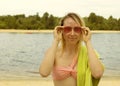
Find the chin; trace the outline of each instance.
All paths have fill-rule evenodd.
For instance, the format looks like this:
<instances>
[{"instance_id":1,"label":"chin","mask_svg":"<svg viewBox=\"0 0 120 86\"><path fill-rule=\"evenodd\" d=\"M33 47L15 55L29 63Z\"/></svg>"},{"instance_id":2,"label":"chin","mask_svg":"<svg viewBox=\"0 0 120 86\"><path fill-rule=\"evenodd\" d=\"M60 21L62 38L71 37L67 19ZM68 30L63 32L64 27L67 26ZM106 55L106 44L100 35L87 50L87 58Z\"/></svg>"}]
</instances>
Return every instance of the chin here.
<instances>
[{"instance_id":1,"label":"chin","mask_svg":"<svg viewBox=\"0 0 120 86\"><path fill-rule=\"evenodd\" d=\"M69 43L74 45L78 43L75 41L70 41Z\"/></svg>"}]
</instances>

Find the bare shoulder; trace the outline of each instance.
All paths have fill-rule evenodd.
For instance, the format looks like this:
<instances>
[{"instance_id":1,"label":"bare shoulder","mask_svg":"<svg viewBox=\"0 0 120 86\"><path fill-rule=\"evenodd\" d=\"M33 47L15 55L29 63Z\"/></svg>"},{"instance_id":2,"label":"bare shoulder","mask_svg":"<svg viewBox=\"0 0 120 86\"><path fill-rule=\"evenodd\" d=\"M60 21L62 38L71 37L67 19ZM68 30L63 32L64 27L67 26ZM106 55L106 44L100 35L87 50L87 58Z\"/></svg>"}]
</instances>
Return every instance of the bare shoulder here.
<instances>
[{"instance_id":1,"label":"bare shoulder","mask_svg":"<svg viewBox=\"0 0 120 86\"><path fill-rule=\"evenodd\" d=\"M54 53L55 53L55 57L58 57L60 54L62 49L58 47ZM45 55L46 55L51 52L52 48L51 47L49 48L45 51Z\"/></svg>"}]
</instances>

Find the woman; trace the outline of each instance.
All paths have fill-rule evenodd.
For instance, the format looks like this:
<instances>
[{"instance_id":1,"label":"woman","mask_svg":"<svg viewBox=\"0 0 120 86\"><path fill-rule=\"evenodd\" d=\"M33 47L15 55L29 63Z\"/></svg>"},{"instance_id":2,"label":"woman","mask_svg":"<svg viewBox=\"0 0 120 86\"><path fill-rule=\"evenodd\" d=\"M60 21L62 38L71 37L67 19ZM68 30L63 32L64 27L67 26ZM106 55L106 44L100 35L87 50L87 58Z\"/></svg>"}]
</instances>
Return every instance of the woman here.
<instances>
[{"instance_id":1,"label":"woman","mask_svg":"<svg viewBox=\"0 0 120 86\"><path fill-rule=\"evenodd\" d=\"M103 74L104 69L100 61L99 60L98 56L95 51L91 43L91 33L89 28L87 27L85 27L84 23L80 17L77 14L73 13L69 13L61 19L61 26L56 26L54 30L54 38L53 42L51 46L46 52L43 60L40 66L40 72L41 76L46 77L52 73L54 84L56 86L87 86L86 83L89 84L88 82L84 82L88 79L83 79L86 75L87 77L86 73L87 69L83 68L85 67L89 67L91 76L95 79L100 79L100 78ZM81 63L85 63L85 60L81 60L82 57L87 59L86 62L85 66L81 66L80 67ZM83 69L81 71L85 70L85 73L81 73L81 76L78 69L81 68ZM80 55L85 52L86 56L86 57ZM82 42L83 40L84 44L83 46ZM80 80L80 78L78 77L82 77L82 79ZM79 84L84 83L81 85ZM82 80L85 80L83 81L80 81ZM87 50L84 50L85 49ZM83 62L80 62L81 61Z\"/></svg>"}]
</instances>

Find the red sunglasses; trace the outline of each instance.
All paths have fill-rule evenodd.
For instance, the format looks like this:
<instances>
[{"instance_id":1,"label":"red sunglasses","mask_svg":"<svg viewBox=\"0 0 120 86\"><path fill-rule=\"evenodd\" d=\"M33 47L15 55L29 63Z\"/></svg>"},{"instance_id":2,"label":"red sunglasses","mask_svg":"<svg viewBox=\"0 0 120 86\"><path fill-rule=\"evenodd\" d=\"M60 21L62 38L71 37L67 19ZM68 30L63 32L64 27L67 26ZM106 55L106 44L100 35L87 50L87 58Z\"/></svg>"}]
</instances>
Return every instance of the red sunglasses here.
<instances>
[{"instance_id":1,"label":"red sunglasses","mask_svg":"<svg viewBox=\"0 0 120 86\"><path fill-rule=\"evenodd\" d=\"M81 27L78 26L74 27L69 26L65 26L63 29L64 34L65 33L68 33L72 31L73 28L74 32L79 33L81 33L81 29L82 31Z\"/></svg>"}]
</instances>

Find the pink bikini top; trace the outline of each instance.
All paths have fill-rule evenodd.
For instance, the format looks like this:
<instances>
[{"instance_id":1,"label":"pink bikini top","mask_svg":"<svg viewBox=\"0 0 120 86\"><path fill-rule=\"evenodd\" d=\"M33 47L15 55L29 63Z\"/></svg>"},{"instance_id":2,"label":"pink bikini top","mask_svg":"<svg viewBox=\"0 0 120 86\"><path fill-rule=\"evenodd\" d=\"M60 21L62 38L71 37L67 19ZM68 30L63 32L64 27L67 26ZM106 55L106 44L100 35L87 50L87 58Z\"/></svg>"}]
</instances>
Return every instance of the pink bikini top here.
<instances>
[{"instance_id":1,"label":"pink bikini top","mask_svg":"<svg viewBox=\"0 0 120 86\"><path fill-rule=\"evenodd\" d=\"M53 69L52 75L54 80L62 80L67 78L71 76L76 79L77 77L77 72L75 68L75 67L77 63L77 57L75 57L72 62L73 63L66 67L61 67L55 66Z\"/></svg>"}]
</instances>

